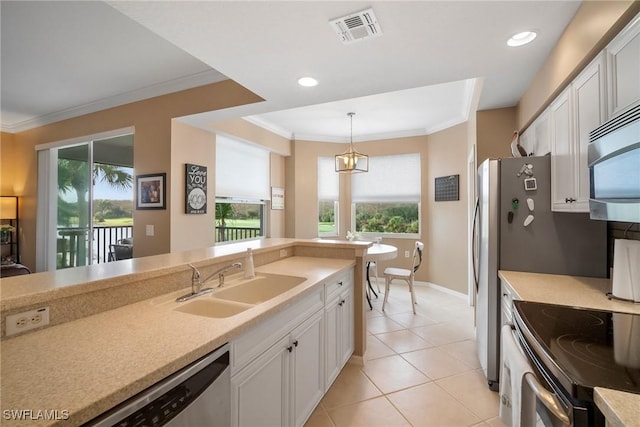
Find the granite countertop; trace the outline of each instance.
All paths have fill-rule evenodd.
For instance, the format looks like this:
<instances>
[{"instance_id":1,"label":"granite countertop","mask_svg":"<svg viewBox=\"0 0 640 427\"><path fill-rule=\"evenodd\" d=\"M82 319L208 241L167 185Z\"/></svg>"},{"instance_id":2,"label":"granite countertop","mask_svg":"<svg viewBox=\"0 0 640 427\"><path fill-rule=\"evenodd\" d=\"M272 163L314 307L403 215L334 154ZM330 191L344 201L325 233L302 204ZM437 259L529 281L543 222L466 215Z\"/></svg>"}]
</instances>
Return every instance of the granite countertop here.
<instances>
[{"instance_id":1,"label":"granite countertop","mask_svg":"<svg viewBox=\"0 0 640 427\"><path fill-rule=\"evenodd\" d=\"M509 285L515 293L514 299L570 306L613 311L636 314L640 314L640 304L607 299L606 293L611 291L611 283L609 279L533 273L508 271L499 271L499 277ZM640 395L597 387L594 390L594 401L612 426L623 427L640 426Z\"/></svg>"},{"instance_id":2,"label":"granite countertop","mask_svg":"<svg viewBox=\"0 0 640 427\"><path fill-rule=\"evenodd\" d=\"M286 274L306 277L305 281L291 290L229 318L215 319L169 310L146 300L8 339L2 342L1 366L2 372L2 425L79 425L91 419L229 341L266 317L284 308L293 301L308 294L336 274L355 265L355 260L294 256L257 267L256 273ZM57 411L58 420L18 421L4 415L10 410L32 410L31 417L35 417L40 410Z\"/></svg>"},{"instance_id":3,"label":"granite countertop","mask_svg":"<svg viewBox=\"0 0 640 427\"><path fill-rule=\"evenodd\" d=\"M597 406L601 409L607 420L609 427L640 427L640 395L597 387L594 390L594 398Z\"/></svg>"}]
</instances>

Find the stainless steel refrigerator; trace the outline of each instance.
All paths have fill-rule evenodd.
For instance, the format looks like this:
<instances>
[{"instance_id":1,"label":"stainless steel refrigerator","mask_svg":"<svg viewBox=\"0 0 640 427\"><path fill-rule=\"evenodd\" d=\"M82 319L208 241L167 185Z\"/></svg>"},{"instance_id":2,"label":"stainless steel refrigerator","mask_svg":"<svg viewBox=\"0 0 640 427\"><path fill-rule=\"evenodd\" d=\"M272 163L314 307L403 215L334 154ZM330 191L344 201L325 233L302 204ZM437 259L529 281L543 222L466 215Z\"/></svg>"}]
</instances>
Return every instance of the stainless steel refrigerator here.
<instances>
[{"instance_id":1,"label":"stainless steel refrigerator","mask_svg":"<svg viewBox=\"0 0 640 427\"><path fill-rule=\"evenodd\" d=\"M501 292L498 270L507 270L598 277L606 277L607 263L607 249L606 222L589 220L589 213L560 213L551 211L550 156L495 159L488 159L481 164L478 170L478 203L475 221L476 247L476 338L479 359L490 388L497 390L499 381Z\"/></svg>"}]
</instances>

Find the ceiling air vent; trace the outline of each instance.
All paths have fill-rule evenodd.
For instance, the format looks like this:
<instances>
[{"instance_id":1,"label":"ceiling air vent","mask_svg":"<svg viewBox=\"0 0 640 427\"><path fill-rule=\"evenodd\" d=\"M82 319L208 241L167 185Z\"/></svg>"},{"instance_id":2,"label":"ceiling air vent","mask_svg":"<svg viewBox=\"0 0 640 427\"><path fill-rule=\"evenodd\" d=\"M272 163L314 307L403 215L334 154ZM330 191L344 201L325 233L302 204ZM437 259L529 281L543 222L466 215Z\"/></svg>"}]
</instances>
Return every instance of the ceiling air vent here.
<instances>
[{"instance_id":1,"label":"ceiling air vent","mask_svg":"<svg viewBox=\"0 0 640 427\"><path fill-rule=\"evenodd\" d=\"M330 21L330 24L336 32L343 43L347 44L381 35L382 31L378 23L372 8Z\"/></svg>"}]
</instances>

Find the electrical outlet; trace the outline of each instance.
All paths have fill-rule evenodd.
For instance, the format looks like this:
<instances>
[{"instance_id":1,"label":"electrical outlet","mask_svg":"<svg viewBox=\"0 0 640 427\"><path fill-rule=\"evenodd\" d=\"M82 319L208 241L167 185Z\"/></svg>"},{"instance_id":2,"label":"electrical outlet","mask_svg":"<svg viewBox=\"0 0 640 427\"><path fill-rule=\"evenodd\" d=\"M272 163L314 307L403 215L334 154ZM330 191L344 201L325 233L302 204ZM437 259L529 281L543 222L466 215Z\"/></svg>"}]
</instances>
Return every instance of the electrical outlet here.
<instances>
[{"instance_id":1,"label":"electrical outlet","mask_svg":"<svg viewBox=\"0 0 640 427\"><path fill-rule=\"evenodd\" d=\"M36 309L12 315L8 315L6 318L6 335L8 336L13 335L37 328L48 325L49 323L49 307L43 307Z\"/></svg>"},{"instance_id":2,"label":"electrical outlet","mask_svg":"<svg viewBox=\"0 0 640 427\"><path fill-rule=\"evenodd\" d=\"M286 257L287 255L287 250L285 249L281 249L279 253L280 257L283 258L281 257Z\"/></svg>"},{"instance_id":3,"label":"electrical outlet","mask_svg":"<svg viewBox=\"0 0 640 427\"><path fill-rule=\"evenodd\" d=\"M410 254L410 253L407 249L404 253L404 257L407 258L409 258Z\"/></svg>"}]
</instances>

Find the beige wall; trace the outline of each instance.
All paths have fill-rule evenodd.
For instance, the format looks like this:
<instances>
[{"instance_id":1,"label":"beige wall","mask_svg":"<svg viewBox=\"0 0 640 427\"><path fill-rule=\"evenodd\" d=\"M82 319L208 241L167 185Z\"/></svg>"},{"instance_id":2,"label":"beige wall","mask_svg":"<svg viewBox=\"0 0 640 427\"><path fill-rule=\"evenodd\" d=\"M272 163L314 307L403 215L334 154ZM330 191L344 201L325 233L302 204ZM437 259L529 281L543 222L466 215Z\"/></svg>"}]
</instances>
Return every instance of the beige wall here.
<instances>
[{"instance_id":1,"label":"beige wall","mask_svg":"<svg viewBox=\"0 0 640 427\"><path fill-rule=\"evenodd\" d=\"M173 191L173 202L170 211L171 230L170 235L170 252L209 247L215 244L214 232L215 216L215 135L205 130L187 125L174 119L172 124L171 147L171 154L172 172L171 187ZM186 163L207 166L207 212L203 214L185 214Z\"/></svg>"},{"instance_id":2,"label":"beige wall","mask_svg":"<svg viewBox=\"0 0 640 427\"><path fill-rule=\"evenodd\" d=\"M417 274L417 280L429 282L467 294L467 193L468 125L465 123L428 136L359 142L355 144L357 150L371 156L378 156L407 153L420 153L422 165L422 206L421 215L422 231L420 239L425 243L426 261ZM330 157L345 150L344 145L324 142L295 141L292 149L293 155L287 161L287 186L294 189L292 206L293 224L287 222L289 237L306 238L317 238L317 157L322 156ZM434 177L459 174L460 190L460 200L455 202L434 202ZM350 175L340 175L340 238L345 238L346 231L351 229L350 218ZM404 251L413 251L414 239L385 239L382 241L398 247L399 256L396 260L379 263L380 275L386 266L410 267L410 260L404 257ZM287 202L292 200L289 190Z\"/></svg>"},{"instance_id":3,"label":"beige wall","mask_svg":"<svg viewBox=\"0 0 640 427\"><path fill-rule=\"evenodd\" d=\"M277 153L283 156L289 156L291 153L291 141L270 131L255 125L243 119L233 119L220 122L211 123L210 127L216 132L227 134L246 141L256 143L262 146L272 152Z\"/></svg>"},{"instance_id":4,"label":"beige wall","mask_svg":"<svg viewBox=\"0 0 640 427\"><path fill-rule=\"evenodd\" d=\"M640 10L640 1L584 1L567 27L551 53L520 100L518 107L517 125L519 130L523 131L572 80Z\"/></svg>"},{"instance_id":5,"label":"beige wall","mask_svg":"<svg viewBox=\"0 0 640 427\"><path fill-rule=\"evenodd\" d=\"M289 203L288 198L288 192L285 183L285 157L271 152L270 159L270 172L271 186L283 188L285 189L285 210L271 210L267 213L268 223L267 237L276 238L281 238L285 237L286 204Z\"/></svg>"},{"instance_id":6,"label":"beige wall","mask_svg":"<svg viewBox=\"0 0 640 427\"><path fill-rule=\"evenodd\" d=\"M513 132L517 129L516 116L516 107L479 111L476 113L477 127L477 163L478 165L488 158L494 158L511 157L510 145Z\"/></svg>"},{"instance_id":7,"label":"beige wall","mask_svg":"<svg viewBox=\"0 0 640 427\"><path fill-rule=\"evenodd\" d=\"M426 220L426 237L425 241L427 258L427 281L466 294L468 285L468 267L467 250L468 246L467 165L468 154L467 145L468 124L464 123L429 136L426 175L426 201L423 195L423 205L427 205ZM459 173L459 200L448 202L434 202L434 179L439 176L453 175Z\"/></svg>"},{"instance_id":8,"label":"beige wall","mask_svg":"<svg viewBox=\"0 0 640 427\"><path fill-rule=\"evenodd\" d=\"M167 172L167 182L172 183L171 138L172 118L262 101L259 97L232 81L225 81L129 104L55 123L15 134L13 150L2 149L2 190L14 188L15 194L21 196L21 223L24 235L21 243L22 261L33 270L35 266L36 229L37 161L35 147L40 144L70 139L128 127L135 127L134 150L135 174ZM173 188L167 188L167 210L144 210L134 211L134 256L138 257L169 252L171 245L170 213L173 203L182 204L182 200L173 198ZM145 236L145 226L154 224L155 234L153 238ZM9 176L4 173L14 167L13 173Z\"/></svg>"}]
</instances>

